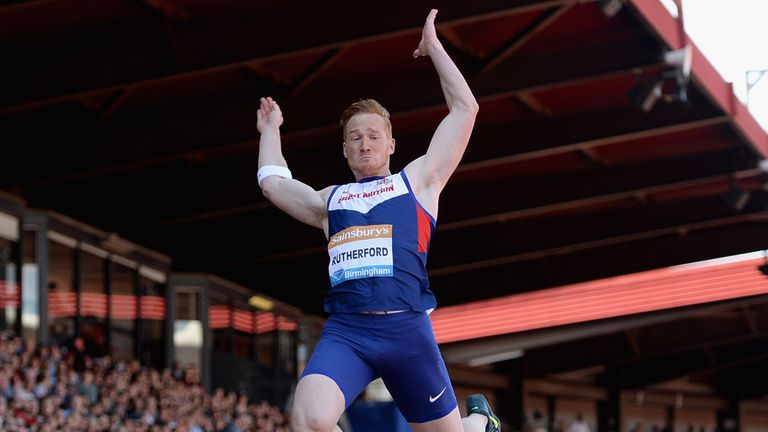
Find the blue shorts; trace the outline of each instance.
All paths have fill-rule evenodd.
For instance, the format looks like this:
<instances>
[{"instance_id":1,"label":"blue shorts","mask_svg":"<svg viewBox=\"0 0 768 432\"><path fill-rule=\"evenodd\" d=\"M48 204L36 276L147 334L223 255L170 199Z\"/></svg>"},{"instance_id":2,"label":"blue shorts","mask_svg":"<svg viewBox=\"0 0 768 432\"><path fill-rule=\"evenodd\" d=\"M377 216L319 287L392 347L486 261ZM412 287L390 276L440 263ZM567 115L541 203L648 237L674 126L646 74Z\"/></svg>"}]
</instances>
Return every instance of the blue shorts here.
<instances>
[{"instance_id":1,"label":"blue shorts","mask_svg":"<svg viewBox=\"0 0 768 432\"><path fill-rule=\"evenodd\" d=\"M329 377L336 383L344 394L347 408L372 380L381 377L405 419L413 423L421 423L442 418L458 406L445 365L434 337L430 320L426 312L406 312L384 315L344 313L331 315L326 322L319 342L302 375L319 374Z\"/></svg>"}]
</instances>

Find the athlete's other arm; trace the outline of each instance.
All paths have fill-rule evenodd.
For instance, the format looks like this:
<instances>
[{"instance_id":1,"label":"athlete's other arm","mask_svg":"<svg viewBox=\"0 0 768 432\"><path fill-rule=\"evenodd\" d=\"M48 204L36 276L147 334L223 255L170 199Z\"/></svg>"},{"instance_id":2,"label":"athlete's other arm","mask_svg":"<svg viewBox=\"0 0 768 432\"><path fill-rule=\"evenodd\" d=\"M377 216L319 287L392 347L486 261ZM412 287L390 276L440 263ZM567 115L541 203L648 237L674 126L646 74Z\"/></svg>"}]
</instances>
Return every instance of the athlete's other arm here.
<instances>
[{"instance_id":1,"label":"athlete's other arm","mask_svg":"<svg viewBox=\"0 0 768 432\"><path fill-rule=\"evenodd\" d=\"M406 173L419 200L432 215L436 217L438 198L447 181L458 165L467 146L479 107L467 83L437 38L434 21L438 10L432 9L426 20L418 48L414 52L414 57L429 56L438 74L443 92L449 109L449 114L441 121L432 138L426 154L410 163L405 169Z\"/></svg>"},{"instance_id":2,"label":"athlete's other arm","mask_svg":"<svg viewBox=\"0 0 768 432\"><path fill-rule=\"evenodd\" d=\"M325 205L325 201L331 189L330 187L319 191L314 190L309 186L297 180L273 175L262 180L261 186L264 196L277 207L298 220L312 226L323 229L327 234L327 211ZM279 105L270 97L260 100L260 107L257 115L258 119L257 128L261 135L260 138L258 164L259 168L269 165L287 167L287 163L284 158L281 150L280 129L283 119Z\"/></svg>"}]
</instances>

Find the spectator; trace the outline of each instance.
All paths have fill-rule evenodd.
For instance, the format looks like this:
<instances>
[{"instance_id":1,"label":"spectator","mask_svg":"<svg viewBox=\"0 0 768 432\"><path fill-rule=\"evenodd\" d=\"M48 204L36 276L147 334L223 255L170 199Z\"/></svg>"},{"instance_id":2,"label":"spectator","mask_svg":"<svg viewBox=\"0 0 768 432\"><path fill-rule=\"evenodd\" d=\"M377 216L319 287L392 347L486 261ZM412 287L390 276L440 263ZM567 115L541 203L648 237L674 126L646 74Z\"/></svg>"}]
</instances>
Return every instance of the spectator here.
<instances>
[{"instance_id":1,"label":"spectator","mask_svg":"<svg viewBox=\"0 0 768 432\"><path fill-rule=\"evenodd\" d=\"M81 431L104 432L166 432L170 431L219 432L227 431L288 432L288 421L278 409L265 402L250 405L246 396L218 389L211 395L205 394L199 382L197 371L187 367L176 376L171 370L160 371L144 368L135 360L113 362L109 357L91 359L84 350L84 343L75 339L73 350L64 356L57 346L39 346L5 334L0 337L0 430L11 432Z\"/></svg>"},{"instance_id":2,"label":"spectator","mask_svg":"<svg viewBox=\"0 0 768 432\"><path fill-rule=\"evenodd\" d=\"M576 419L570 423L565 432L590 432L589 426L583 418L582 414L578 412Z\"/></svg>"},{"instance_id":3,"label":"spectator","mask_svg":"<svg viewBox=\"0 0 768 432\"><path fill-rule=\"evenodd\" d=\"M72 355L73 359L72 364L73 368L77 373L81 373L85 370L86 366L86 360L87 356L86 352L85 343L82 337L78 337L74 339L72 351Z\"/></svg>"},{"instance_id":4,"label":"spectator","mask_svg":"<svg viewBox=\"0 0 768 432\"><path fill-rule=\"evenodd\" d=\"M98 389L94 381L94 373L90 370L83 371L84 372L82 381L77 385L77 394L86 396L90 404L95 404L98 400Z\"/></svg>"}]
</instances>

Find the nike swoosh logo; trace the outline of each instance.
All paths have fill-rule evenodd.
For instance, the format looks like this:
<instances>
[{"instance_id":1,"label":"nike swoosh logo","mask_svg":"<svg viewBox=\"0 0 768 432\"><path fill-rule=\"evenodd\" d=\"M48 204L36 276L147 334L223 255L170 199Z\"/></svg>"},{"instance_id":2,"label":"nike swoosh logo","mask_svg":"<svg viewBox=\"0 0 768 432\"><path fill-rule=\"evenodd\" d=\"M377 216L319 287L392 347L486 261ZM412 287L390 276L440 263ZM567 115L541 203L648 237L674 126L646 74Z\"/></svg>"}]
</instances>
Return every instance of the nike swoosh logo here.
<instances>
[{"instance_id":1,"label":"nike swoosh logo","mask_svg":"<svg viewBox=\"0 0 768 432\"><path fill-rule=\"evenodd\" d=\"M448 387L444 387L440 393L436 396L432 397L431 395L429 398L430 403L434 403L435 401L441 397L447 388Z\"/></svg>"}]
</instances>

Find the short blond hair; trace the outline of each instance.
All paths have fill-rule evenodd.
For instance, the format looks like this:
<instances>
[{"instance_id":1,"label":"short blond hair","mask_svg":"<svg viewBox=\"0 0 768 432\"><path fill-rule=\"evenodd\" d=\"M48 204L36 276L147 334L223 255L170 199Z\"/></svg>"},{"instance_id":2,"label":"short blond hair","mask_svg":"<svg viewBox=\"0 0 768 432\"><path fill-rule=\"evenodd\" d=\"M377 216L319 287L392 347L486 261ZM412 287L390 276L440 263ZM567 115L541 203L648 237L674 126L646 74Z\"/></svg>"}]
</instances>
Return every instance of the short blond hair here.
<instances>
[{"instance_id":1,"label":"short blond hair","mask_svg":"<svg viewBox=\"0 0 768 432\"><path fill-rule=\"evenodd\" d=\"M390 119L390 115L387 109L383 107L380 103L373 99L364 99L351 104L342 114L340 121L340 125L342 129L343 136L346 140L346 126L349 120L355 115L368 113L380 115L384 120L387 130L388 137L392 139L392 127Z\"/></svg>"}]
</instances>

